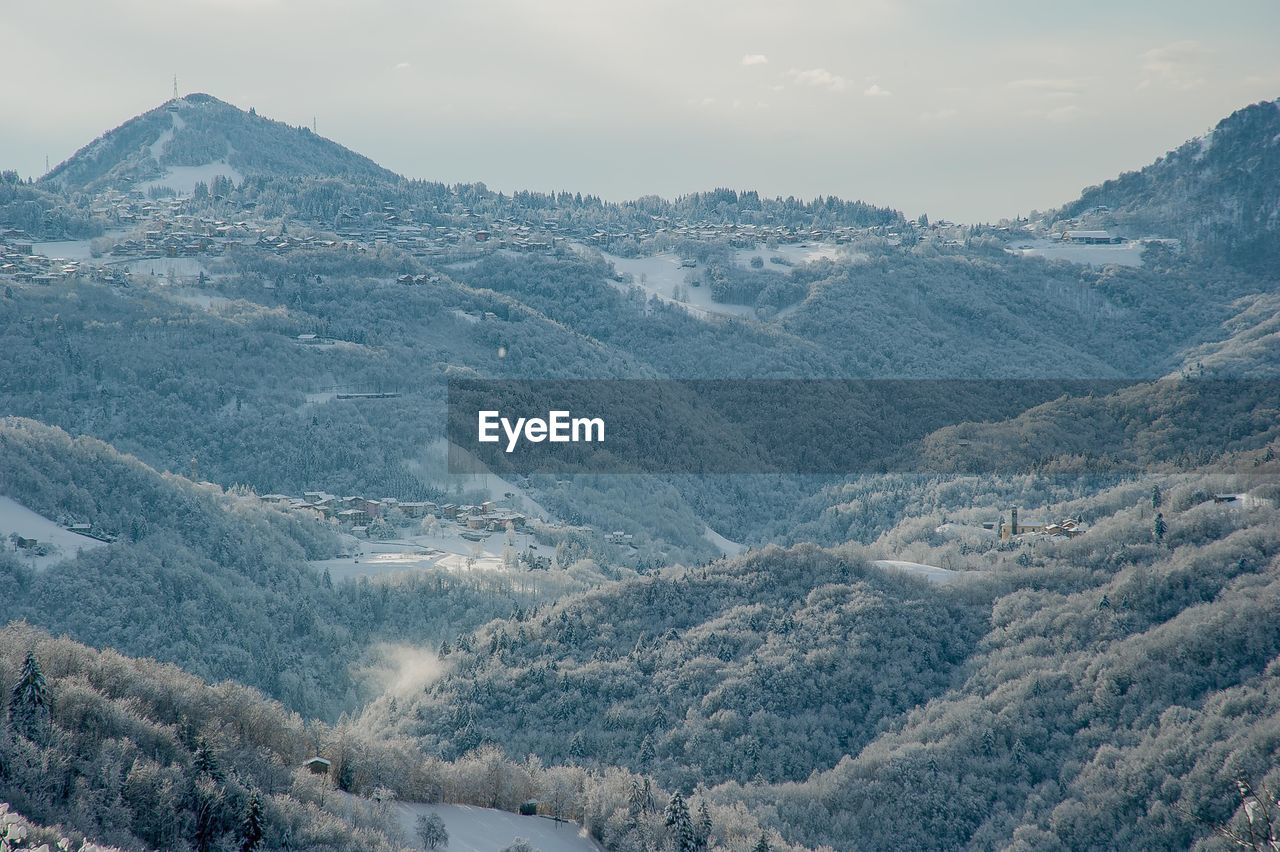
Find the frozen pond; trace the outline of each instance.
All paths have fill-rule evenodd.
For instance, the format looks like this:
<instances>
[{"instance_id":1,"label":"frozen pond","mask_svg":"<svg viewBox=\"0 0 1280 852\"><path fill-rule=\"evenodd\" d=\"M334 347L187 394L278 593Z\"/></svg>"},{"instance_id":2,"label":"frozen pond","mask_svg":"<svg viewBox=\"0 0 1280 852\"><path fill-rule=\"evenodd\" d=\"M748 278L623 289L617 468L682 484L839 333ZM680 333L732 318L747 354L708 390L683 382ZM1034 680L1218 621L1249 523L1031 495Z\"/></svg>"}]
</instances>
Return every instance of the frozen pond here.
<instances>
[{"instance_id":1,"label":"frozen pond","mask_svg":"<svg viewBox=\"0 0 1280 852\"><path fill-rule=\"evenodd\" d=\"M32 250L34 254L41 255L54 259L77 260L86 260L91 258L91 240L87 239L75 240L38 242L32 244Z\"/></svg>"}]
</instances>

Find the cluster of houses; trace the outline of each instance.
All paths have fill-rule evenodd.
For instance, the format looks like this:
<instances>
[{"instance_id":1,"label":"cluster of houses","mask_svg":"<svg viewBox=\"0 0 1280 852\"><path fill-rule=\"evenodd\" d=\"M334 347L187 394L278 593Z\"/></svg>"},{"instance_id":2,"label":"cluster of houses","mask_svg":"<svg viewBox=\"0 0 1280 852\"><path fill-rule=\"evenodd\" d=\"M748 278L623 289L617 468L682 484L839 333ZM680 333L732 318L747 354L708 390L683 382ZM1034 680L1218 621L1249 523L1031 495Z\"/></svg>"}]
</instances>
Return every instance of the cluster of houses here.
<instances>
[{"instance_id":1,"label":"cluster of houses","mask_svg":"<svg viewBox=\"0 0 1280 852\"><path fill-rule=\"evenodd\" d=\"M72 260L55 259L35 253L33 240L22 230L11 229L0 232L0 280L8 279L20 283L49 284L80 274L80 262Z\"/></svg>"},{"instance_id":2,"label":"cluster of houses","mask_svg":"<svg viewBox=\"0 0 1280 852\"><path fill-rule=\"evenodd\" d=\"M694 240L725 240L732 248L751 249L762 244L797 244L811 242L846 244L856 239L872 235L900 238L899 230L894 228L849 226L817 227L804 228L787 225L690 222L661 216L651 216L651 225L628 230L608 231L598 229L573 235L589 243L604 247L622 240L640 240L661 235L667 235Z\"/></svg>"},{"instance_id":3,"label":"cluster of houses","mask_svg":"<svg viewBox=\"0 0 1280 852\"><path fill-rule=\"evenodd\" d=\"M487 218L465 207L447 214L434 211L425 216L411 208L402 209L389 202L377 211L342 210L334 223L334 231L340 238L364 241L372 245L389 244L421 258L447 256L457 259L460 253L481 254L498 249L517 252L552 252L568 238L604 247L619 241L648 239L662 234L689 239L726 239L735 248L749 248L765 243L791 244L820 241L842 244L870 234L886 235L885 228L845 226L800 228L786 225L710 223L653 215L645 222L616 229L570 226L557 219L523 220L510 216Z\"/></svg>"},{"instance_id":4,"label":"cluster of houses","mask_svg":"<svg viewBox=\"0 0 1280 852\"><path fill-rule=\"evenodd\" d=\"M479 505L440 504L430 501L403 501L388 497L370 498L359 496L341 497L321 491L308 491L300 497L281 494L270 494L259 497L261 501L281 508L303 512L338 525L344 530L358 536L367 537L373 524L382 521L394 527L433 517L442 522L453 523L462 528L464 537L479 539L493 533L505 532L508 528L523 529L528 521L524 514L498 506L494 501L487 501Z\"/></svg>"},{"instance_id":5,"label":"cluster of houses","mask_svg":"<svg viewBox=\"0 0 1280 852\"><path fill-rule=\"evenodd\" d=\"M138 237L120 239L107 249L112 258L140 258L220 256L232 245L280 255L299 249L340 247L355 250L357 245L324 238L315 234L293 235L283 229L266 227L246 221L226 222L216 218L186 215L153 219Z\"/></svg>"},{"instance_id":6,"label":"cluster of houses","mask_svg":"<svg viewBox=\"0 0 1280 852\"><path fill-rule=\"evenodd\" d=\"M994 532L999 541L1011 541L1023 536L1042 536L1072 538L1084 533L1087 529L1079 519L1067 518L1053 522L1020 518L1018 507L1012 507L1009 511L1007 520L1004 516L995 521L983 523L983 529Z\"/></svg>"},{"instance_id":7,"label":"cluster of houses","mask_svg":"<svg viewBox=\"0 0 1280 852\"><path fill-rule=\"evenodd\" d=\"M529 252L546 252L555 249L559 241L554 234L556 222L544 222L542 226L521 222L512 217L487 220L465 207L455 214L444 215L434 212L425 218L412 208L400 208L389 202L376 211L341 210L333 223L333 230L339 238L370 246L391 245L415 256L458 259L460 255L479 255L495 249ZM429 217L432 221L419 221Z\"/></svg>"}]
</instances>

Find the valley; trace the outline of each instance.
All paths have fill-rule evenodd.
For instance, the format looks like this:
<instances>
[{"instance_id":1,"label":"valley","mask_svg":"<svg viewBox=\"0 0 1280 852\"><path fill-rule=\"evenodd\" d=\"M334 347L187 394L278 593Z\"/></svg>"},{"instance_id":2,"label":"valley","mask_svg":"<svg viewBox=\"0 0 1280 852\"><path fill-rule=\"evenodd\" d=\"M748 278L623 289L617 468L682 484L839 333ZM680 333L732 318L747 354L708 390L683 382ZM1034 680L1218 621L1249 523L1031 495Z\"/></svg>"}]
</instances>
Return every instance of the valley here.
<instances>
[{"instance_id":1,"label":"valley","mask_svg":"<svg viewBox=\"0 0 1280 852\"><path fill-rule=\"evenodd\" d=\"M1276 187L1280 111L1272 100L1246 107L1148 167L1100 184L1054 210L967 225L826 195L807 200L726 189L629 201L408 179L318 134L201 93L173 97L94 140L37 181L0 179L0 676L10 700L0 728L0 816L39 840L78 849L403 849L684 852L916 849L1220 849L1280 778L1280 426ZM870 447L895 464L816 473L509 474L447 463L448 383L452 380L745 379L780 382L757 422L811 459L844 444ZM787 380L934 381L942 390L880 431L805 429ZM935 429L929 417L962 404L961 382L998 388L977 418ZM735 437L695 420L671 445L722 448ZM1114 388L1047 394L1063 379L1120 380ZM435 814L450 838L431 847L418 823Z\"/></svg>"}]
</instances>

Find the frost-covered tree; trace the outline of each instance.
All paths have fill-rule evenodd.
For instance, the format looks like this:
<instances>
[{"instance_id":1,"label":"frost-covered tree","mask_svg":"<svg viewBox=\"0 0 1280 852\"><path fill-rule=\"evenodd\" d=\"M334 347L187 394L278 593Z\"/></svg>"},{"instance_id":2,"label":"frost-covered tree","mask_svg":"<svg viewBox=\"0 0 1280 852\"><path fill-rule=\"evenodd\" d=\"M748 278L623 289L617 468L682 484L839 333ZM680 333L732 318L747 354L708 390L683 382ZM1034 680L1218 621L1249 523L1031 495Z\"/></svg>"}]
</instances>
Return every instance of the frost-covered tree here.
<instances>
[{"instance_id":1,"label":"frost-covered tree","mask_svg":"<svg viewBox=\"0 0 1280 852\"><path fill-rule=\"evenodd\" d=\"M669 830L672 852L695 852L698 848L698 842L687 805L682 795L677 791L672 794L664 813L664 821Z\"/></svg>"},{"instance_id":2,"label":"frost-covered tree","mask_svg":"<svg viewBox=\"0 0 1280 852\"><path fill-rule=\"evenodd\" d=\"M713 825L706 799L702 798L698 805L695 832L699 849L705 849L709 848Z\"/></svg>"},{"instance_id":3,"label":"frost-covered tree","mask_svg":"<svg viewBox=\"0 0 1280 852\"><path fill-rule=\"evenodd\" d=\"M42 736L48 726L52 705L51 694L34 651L29 651L24 660L17 680L12 689L8 709L9 722L15 732L34 740Z\"/></svg>"},{"instance_id":4,"label":"frost-covered tree","mask_svg":"<svg viewBox=\"0 0 1280 852\"><path fill-rule=\"evenodd\" d=\"M262 801L259 794L255 789L247 801L239 829L239 846L240 852L255 852L262 840L264 832L264 818Z\"/></svg>"},{"instance_id":5,"label":"frost-covered tree","mask_svg":"<svg viewBox=\"0 0 1280 852\"><path fill-rule=\"evenodd\" d=\"M435 813L419 815L416 822L416 830L417 836L424 849L435 850L447 846L449 837L444 821L439 814Z\"/></svg>"},{"instance_id":6,"label":"frost-covered tree","mask_svg":"<svg viewBox=\"0 0 1280 852\"><path fill-rule=\"evenodd\" d=\"M504 848L501 852L539 852L539 850L530 843L527 839L521 838L516 838L513 842Z\"/></svg>"}]
</instances>

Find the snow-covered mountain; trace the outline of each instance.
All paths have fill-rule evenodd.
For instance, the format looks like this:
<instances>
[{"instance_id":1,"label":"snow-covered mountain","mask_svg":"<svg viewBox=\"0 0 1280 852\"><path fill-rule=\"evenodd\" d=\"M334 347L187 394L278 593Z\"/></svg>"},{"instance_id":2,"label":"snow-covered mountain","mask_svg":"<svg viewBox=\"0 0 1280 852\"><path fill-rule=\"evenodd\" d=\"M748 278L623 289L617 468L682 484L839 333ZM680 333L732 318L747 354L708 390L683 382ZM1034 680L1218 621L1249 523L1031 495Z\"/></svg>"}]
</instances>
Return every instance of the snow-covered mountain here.
<instances>
[{"instance_id":1,"label":"snow-covered mountain","mask_svg":"<svg viewBox=\"0 0 1280 852\"><path fill-rule=\"evenodd\" d=\"M1252 270L1280 269L1280 99L1250 104L1221 120L1210 133L1187 142L1139 171L1128 172L1084 191L1080 198L1057 211L1057 219L1089 217L1094 224L1114 226L1130 236L1159 235L1179 237L1192 246L1207 249Z\"/></svg>"},{"instance_id":2,"label":"snow-covered mountain","mask_svg":"<svg viewBox=\"0 0 1280 852\"><path fill-rule=\"evenodd\" d=\"M238 182L246 177L290 177L323 176L375 182L397 181L399 177L369 159L312 132L310 128L296 127L261 117L253 110L245 111L209 95L196 93L169 101L122 124L89 143L46 175L42 182L66 189L145 188L155 185L168 185L179 191L189 191L198 180L209 184L219 175Z\"/></svg>"}]
</instances>

